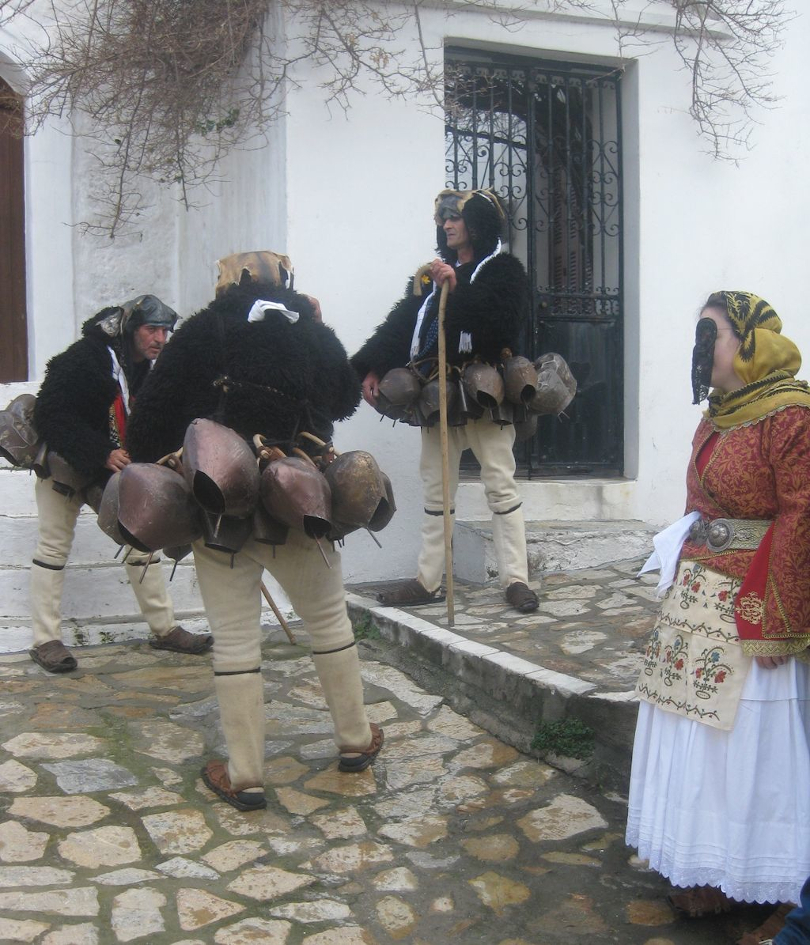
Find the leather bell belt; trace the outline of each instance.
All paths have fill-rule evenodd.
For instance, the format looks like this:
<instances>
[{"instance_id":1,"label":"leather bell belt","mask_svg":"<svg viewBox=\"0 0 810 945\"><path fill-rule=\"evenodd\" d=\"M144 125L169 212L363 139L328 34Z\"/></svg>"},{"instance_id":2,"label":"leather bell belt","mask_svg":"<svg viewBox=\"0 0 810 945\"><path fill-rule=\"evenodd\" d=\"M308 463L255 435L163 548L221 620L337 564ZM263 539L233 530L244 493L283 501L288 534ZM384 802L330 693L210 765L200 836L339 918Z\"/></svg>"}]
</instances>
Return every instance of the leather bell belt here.
<instances>
[{"instance_id":1,"label":"leather bell belt","mask_svg":"<svg viewBox=\"0 0 810 945\"><path fill-rule=\"evenodd\" d=\"M755 550L772 524L771 520L718 518L713 520L699 519L692 524L688 536L689 540L696 544L705 545L710 552L719 553L729 550Z\"/></svg>"}]
</instances>

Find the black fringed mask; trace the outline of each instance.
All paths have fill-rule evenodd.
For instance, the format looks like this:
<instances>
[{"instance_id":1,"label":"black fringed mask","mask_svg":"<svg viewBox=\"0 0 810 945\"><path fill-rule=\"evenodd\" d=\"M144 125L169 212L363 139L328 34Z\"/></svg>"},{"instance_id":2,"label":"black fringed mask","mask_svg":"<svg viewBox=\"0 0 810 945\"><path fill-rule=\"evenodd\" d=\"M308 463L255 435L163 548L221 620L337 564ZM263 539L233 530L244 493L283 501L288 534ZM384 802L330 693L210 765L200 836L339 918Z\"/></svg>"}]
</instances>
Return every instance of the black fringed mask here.
<instances>
[{"instance_id":1,"label":"black fringed mask","mask_svg":"<svg viewBox=\"0 0 810 945\"><path fill-rule=\"evenodd\" d=\"M698 404L707 398L711 385L711 376L713 367L715 344L717 336L717 326L714 320L706 316L697 321L692 360L692 378L693 404Z\"/></svg>"}]
</instances>

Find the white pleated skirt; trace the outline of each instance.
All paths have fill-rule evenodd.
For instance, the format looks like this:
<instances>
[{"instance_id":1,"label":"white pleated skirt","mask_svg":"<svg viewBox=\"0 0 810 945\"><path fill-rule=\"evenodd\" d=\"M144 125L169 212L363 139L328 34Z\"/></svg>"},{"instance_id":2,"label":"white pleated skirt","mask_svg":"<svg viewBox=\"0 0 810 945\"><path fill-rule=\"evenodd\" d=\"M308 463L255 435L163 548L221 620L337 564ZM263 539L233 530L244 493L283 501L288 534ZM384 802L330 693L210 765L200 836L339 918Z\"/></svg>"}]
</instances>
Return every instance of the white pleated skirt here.
<instances>
[{"instance_id":1,"label":"white pleated skirt","mask_svg":"<svg viewBox=\"0 0 810 945\"><path fill-rule=\"evenodd\" d=\"M810 667L794 658L776 669L762 669L754 661L745 683L732 731L722 731L641 702L634 743L626 839L653 868L679 887L711 885L738 901L763 903L798 902L799 892L810 871Z\"/></svg>"}]
</instances>

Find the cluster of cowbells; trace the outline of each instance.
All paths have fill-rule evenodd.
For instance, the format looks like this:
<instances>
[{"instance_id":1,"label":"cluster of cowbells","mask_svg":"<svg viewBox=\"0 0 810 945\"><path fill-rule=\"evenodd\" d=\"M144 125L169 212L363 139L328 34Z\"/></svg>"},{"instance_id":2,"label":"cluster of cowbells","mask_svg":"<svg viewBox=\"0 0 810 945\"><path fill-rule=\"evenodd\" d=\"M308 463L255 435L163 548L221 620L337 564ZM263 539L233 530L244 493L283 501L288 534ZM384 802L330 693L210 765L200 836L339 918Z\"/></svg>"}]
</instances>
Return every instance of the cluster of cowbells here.
<instances>
[{"instance_id":1,"label":"cluster of cowbells","mask_svg":"<svg viewBox=\"0 0 810 945\"><path fill-rule=\"evenodd\" d=\"M556 353L547 353L533 362L522 356L507 357L500 366L474 361L460 369L452 368L446 380L448 425L459 426L488 414L494 422L535 425L539 415L560 414L571 402L576 392L577 383L564 359ZM440 382L437 376L427 380L412 366L395 368L386 373L380 382L376 408L384 416L415 426L430 427L438 423Z\"/></svg>"},{"instance_id":2,"label":"cluster of cowbells","mask_svg":"<svg viewBox=\"0 0 810 945\"><path fill-rule=\"evenodd\" d=\"M98 514L98 525L116 543L130 545L144 554L161 551L178 561L190 552L190 544L202 537L208 546L232 553L238 552L248 538L272 545L284 545L289 529L296 529L316 540L340 541L354 530L381 531L390 521L396 509L390 478L381 471L373 456L365 451L351 451L340 454L319 441L314 457L299 449L292 457L268 446L262 436L255 437L253 447L233 430L211 420L197 419L188 426L182 450L163 458L159 463L132 463L112 475L103 488L80 474L38 440L33 424L33 395L21 395L0 412L0 454L14 465L33 469L39 477L52 479L55 490L67 495L79 494Z\"/></svg>"}]
</instances>

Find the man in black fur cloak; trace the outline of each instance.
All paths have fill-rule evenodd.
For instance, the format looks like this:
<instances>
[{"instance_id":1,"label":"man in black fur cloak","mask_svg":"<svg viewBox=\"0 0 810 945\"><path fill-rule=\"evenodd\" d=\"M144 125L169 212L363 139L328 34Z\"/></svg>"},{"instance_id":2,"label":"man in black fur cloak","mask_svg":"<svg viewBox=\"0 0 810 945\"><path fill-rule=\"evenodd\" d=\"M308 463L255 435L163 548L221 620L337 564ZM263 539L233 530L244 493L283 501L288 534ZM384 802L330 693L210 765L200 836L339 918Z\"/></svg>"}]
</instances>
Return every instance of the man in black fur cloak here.
<instances>
[{"instance_id":1,"label":"man in black fur cloak","mask_svg":"<svg viewBox=\"0 0 810 945\"><path fill-rule=\"evenodd\" d=\"M320 321L316 301L289 288L289 259L264 252L238 255L221 260L216 299L184 323L171 340L140 395L129 429L129 446L134 460L151 462L181 447L188 425L197 418L214 419L251 441L256 433L289 454L303 430L330 440L333 422L352 416L360 400L359 382L336 335ZM203 781L214 793L241 811L267 807L263 784L265 715L261 663L261 578L266 568L284 590L310 637L314 663L333 721L341 771L361 771L373 761L383 744L383 731L366 717L357 649L347 611L339 553L331 546L323 552L332 567L328 567L315 541L292 527L284 543L273 547L249 537L236 554L208 547L202 539L194 543L194 558L202 596L214 637L213 660L216 692L229 761L210 760L202 770Z\"/></svg>"},{"instance_id":2,"label":"man in black fur cloak","mask_svg":"<svg viewBox=\"0 0 810 945\"><path fill-rule=\"evenodd\" d=\"M153 295L143 295L122 305L104 308L82 325L82 337L50 361L36 400L33 423L51 452L56 452L72 469L70 474L87 486L105 484L108 478L130 462L125 439L129 409L176 322L176 313ZM31 568L31 585L33 638L32 659L51 673L74 671L78 662L61 641L60 610L66 564L72 545L78 515L85 500L84 489L71 489L51 478L36 480L39 538ZM212 647L211 635L192 634L175 623L172 603L160 568L153 563L146 568L148 557L133 550L126 557L125 568L139 606L152 632L151 646L188 654L201 654Z\"/></svg>"},{"instance_id":3,"label":"man in black fur cloak","mask_svg":"<svg viewBox=\"0 0 810 945\"><path fill-rule=\"evenodd\" d=\"M402 299L351 360L361 379L364 399L374 407L382 377L393 368L438 356L438 305L441 285L449 283L445 320L448 363L460 366L475 359L492 364L501 362L503 348L515 349L528 316L528 280L524 267L516 257L500 250L504 215L496 194L486 190L463 192L444 189L435 200L435 214L439 257L431 265L433 288L427 299L414 295L412 279ZM515 480L514 425L499 425L486 416L449 429L451 504L456 496L461 452L470 447L479 462L488 506L493 514L493 536L501 581L508 601L520 612L531 612L539 606L537 596L528 586L528 569L524 521ZM394 582L377 596L386 605L414 605L441 600L440 588L444 567L444 542L441 446L437 430L422 429L421 470L425 512L416 578Z\"/></svg>"}]
</instances>

